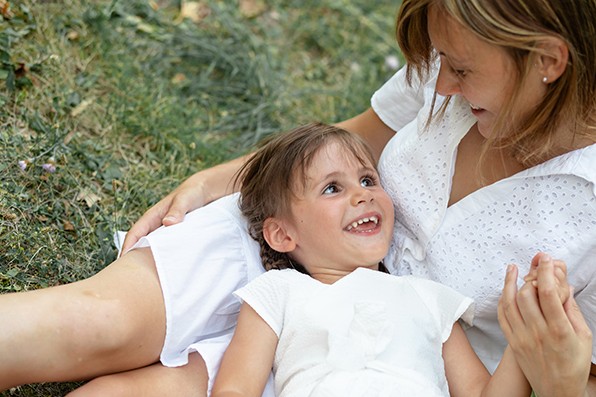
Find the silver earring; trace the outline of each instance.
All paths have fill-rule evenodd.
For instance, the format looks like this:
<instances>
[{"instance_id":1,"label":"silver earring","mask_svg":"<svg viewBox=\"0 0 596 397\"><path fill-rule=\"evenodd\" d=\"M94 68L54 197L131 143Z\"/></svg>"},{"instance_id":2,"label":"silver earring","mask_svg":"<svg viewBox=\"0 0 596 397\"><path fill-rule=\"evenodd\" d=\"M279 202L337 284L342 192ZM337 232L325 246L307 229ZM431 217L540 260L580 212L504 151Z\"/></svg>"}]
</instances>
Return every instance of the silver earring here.
<instances>
[{"instance_id":1,"label":"silver earring","mask_svg":"<svg viewBox=\"0 0 596 397\"><path fill-rule=\"evenodd\" d=\"M542 78L542 82L546 84L547 82L548 84L548 78L549 77L545 76Z\"/></svg>"}]
</instances>

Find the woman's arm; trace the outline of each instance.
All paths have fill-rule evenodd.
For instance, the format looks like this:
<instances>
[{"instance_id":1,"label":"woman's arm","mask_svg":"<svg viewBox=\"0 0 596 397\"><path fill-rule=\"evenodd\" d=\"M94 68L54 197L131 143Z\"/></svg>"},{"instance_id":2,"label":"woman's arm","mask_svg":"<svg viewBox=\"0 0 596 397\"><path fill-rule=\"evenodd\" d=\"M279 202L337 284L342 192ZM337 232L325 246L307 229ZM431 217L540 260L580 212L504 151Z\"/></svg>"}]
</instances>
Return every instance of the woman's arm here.
<instances>
[{"instance_id":1,"label":"woman's arm","mask_svg":"<svg viewBox=\"0 0 596 397\"><path fill-rule=\"evenodd\" d=\"M187 212L205 205L210 202L233 192L237 189L232 183L234 176L250 155L246 155L226 163L197 172L186 180L173 191L144 213L131 228L127 234L122 249L123 254L129 249L141 238L162 225L168 226L181 222ZM337 124L338 126L363 137L372 147L377 159L394 131L384 124L372 109L368 110L355 117Z\"/></svg>"},{"instance_id":2,"label":"woman's arm","mask_svg":"<svg viewBox=\"0 0 596 397\"><path fill-rule=\"evenodd\" d=\"M499 322L517 360L537 395L544 397L586 396L593 391L594 380L591 376L592 334L572 294L562 306L560 296L557 291L558 283L555 274L555 261L547 257L540 259L540 264L537 268L537 286L527 283L518 290L516 282L518 273L516 266L511 266L505 278L505 284L499 306Z\"/></svg>"},{"instance_id":3,"label":"woman's arm","mask_svg":"<svg viewBox=\"0 0 596 397\"><path fill-rule=\"evenodd\" d=\"M376 159L378 160L385 146L395 133L396 132L382 122L379 117L372 108L370 108L359 115L345 121L335 124L339 127L359 135L366 140L372 149Z\"/></svg>"},{"instance_id":4,"label":"woman's arm","mask_svg":"<svg viewBox=\"0 0 596 397\"><path fill-rule=\"evenodd\" d=\"M481 397L500 396L517 397L528 397L531 392L530 386L521 370L517 364L514 357L509 348L507 348L500 363L492 377L482 363L474 351L460 325L456 323L449 338L443 345L443 356L445 364L445 370L451 396L456 397Z\"/></svg>"},{"instance_id":5,"label":"woman's arm","mask_svg":"<svg viewBox=\"0 0 596 397\"><path fill-rule=\"evenodd\" d=\"M211 395L213 397L253 396L260 397L262 394L271 371L278 339L275 333L250 305L244 303L241 308L237 327L232 340L224 355Z\"/></svg>"}]
</instances>

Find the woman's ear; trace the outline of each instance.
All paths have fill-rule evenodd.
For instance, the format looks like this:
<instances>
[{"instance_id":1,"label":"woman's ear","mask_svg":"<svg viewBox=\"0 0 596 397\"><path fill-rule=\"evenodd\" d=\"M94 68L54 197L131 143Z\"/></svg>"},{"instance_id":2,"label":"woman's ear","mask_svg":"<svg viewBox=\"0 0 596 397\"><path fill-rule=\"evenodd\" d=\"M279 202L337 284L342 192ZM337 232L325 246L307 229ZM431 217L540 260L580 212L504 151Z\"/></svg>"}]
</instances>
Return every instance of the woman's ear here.
<instances>
[{"instance_id":1,"label":"woman's ear","mask_svg":"<svg viewBox=\"0 0 596 397\"><path fill-rule=\"evenodd\" d=\"M290 233L288 233L287 227L283 221L276 218L272 217L265 220L263 226L263 234L264 238L271 248L275 251L285 253L293 251L296 246L296 244Z\"/></svg>"},{"instance_id":2,"label":"woman's ear","mask_svg":"<svg viewBox=\"0 0 596 397\"><path fill-rule=\"evenodd\" d=\"M538 45L540 52L536 63L538 70L542 77L542 81L547 84L556 81L565 71L568 64L569 56L569 50L567 44L560 38L552 36L540 41Z\"/></svg>"}]
</instances>

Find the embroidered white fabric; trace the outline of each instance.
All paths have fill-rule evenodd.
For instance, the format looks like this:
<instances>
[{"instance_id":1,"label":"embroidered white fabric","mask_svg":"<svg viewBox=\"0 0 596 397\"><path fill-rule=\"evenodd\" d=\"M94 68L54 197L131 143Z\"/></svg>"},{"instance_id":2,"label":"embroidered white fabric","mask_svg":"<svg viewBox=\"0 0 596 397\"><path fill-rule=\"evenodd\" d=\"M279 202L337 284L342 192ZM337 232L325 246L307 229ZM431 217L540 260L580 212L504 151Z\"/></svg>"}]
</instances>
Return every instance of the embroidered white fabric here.
<instances>
[{"instance_id":1,"label":"embroidered white fabric","mask_svg":"<svg viewBox=\"0 0 596 397\"><path fill-rule=\"evenodd\" d=\"M532 258L540 250L566 261L570 282L575 288L576 298L593 331L596 332L596 145L573 151L476 191L447 208L458 143L475 122L467 103L457 97L453 97L444 118L425 129L437 75L431 76L428 83L414 83L416 89L408 88L401 70L372 97L372 106L381 119L391 127L397 129L405 125L390 141L383 152L379 166L383 185L393 199L396 219L395 238L386 265L392 272L402 275L408 274L431 279L452 287L475 300L474 327L467 329L467 335L479 356L492 372L502 355L506 343L497 322L497 308L507 264L514 263L520 267L520 286ZM409 123L395 117L397 106L409 106L414 108L422 102L422 108ZM401 101L404 94L417 96L419 101ZM410 115L415 111L401 109L400 113ZM436 107L442 103L444 98L438 97Z\"/></svg>"}]
</instances>

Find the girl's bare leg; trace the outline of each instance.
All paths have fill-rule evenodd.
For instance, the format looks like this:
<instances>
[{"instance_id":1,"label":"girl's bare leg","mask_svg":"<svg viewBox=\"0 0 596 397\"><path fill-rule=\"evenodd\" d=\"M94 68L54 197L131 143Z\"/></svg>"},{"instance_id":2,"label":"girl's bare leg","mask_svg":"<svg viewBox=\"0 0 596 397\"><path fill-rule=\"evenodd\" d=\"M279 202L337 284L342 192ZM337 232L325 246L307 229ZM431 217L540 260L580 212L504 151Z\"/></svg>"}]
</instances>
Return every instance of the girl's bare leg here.
<instances>
[{"instance_id":1,"label":"girl's bare leg","mask_svg":"<svg viewBox=\"0 0 596 397\"><path fill-rule=\"evenodd\" d=\"M26 383L88 379L98 376L147 366L158 360L165 336L165 312L163 298L152 254L148 248L131 251L91 278L71 284L23 293L0 295L0 390Z\"/></svg>"},{"instance_id":2,"label":"girl's bare leg","mask_svg":"<svg viewBox=\"0 0 596 397\"><path fill-rule=\"evenodd\" d=\"M69 394L68 397L130 397L134 396L153 397L173 396L182 397L207 397L208 378L207 370L204 362L198 353L192 353L189 357L189 363L185 366L174 368L165 367L158 363L143 368L100 377L93 380Z\"/></svg>"}]
</instances>

